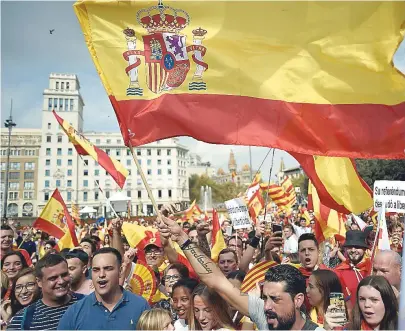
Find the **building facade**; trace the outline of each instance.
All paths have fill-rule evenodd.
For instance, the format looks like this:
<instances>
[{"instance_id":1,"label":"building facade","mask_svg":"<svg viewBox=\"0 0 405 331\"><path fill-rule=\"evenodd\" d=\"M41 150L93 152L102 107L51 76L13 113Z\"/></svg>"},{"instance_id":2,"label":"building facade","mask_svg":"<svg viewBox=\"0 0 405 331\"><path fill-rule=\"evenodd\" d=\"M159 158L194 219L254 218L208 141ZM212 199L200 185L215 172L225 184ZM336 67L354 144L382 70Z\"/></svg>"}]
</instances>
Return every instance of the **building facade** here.
<instances>
[{"instance_id":1,"label":"building facade","mask_svg":"<svg viewBox=\"0 0 405 331\"><path fill-rule=\"evenodd\" d=\"M121 133L93 132L83 132L84 125L83 120L84 102L80 92L80 84L76 75L60 74L51 74L49 78L49 87L43 92L42 127L42 143L39 154L38 181L37 190L39 213L50 198L57 187L70 210L71 203L77 203L80 209L87 206L97 209L97 216L105 213L106 200L120 190L118 186L113 179L95 160L88 156L79 156L56 120L52 112L54 110L95 145L122 163L131 172L122 191L131 199L130 207L131 215L150 215L154 212L149 198L129 149L124 145ZM159 205L176 202L180 202L186 205L189 203L189 193L187 167L187 148L181 145L176 138L158 141L136 148L136 154L142 168L156 200Z\"/></svg>"},{"instance_id":2,"label":"building facade","mask_svg":"<svg viewBox=\"0 0 405 331\"><path fill-rule=\"evenodd\" d=\"M32 217L37 215L37 190L38 176L39 154L41 143L41 129L24 129L16 128L12 130L10 149L10 157L7 200L7 217ZM6 174L8 146L8 129L1 129L1 147L0 151L1 157L1 182L0 187L1 213L3 216L3 207L5 196Z\"/></svg>"},{"instance_id":3,"label":"building facade","mask_svg":"<svg viewBox=\"0 0 405 331\"><path fill-rule=\"evenodd\" d=\"M282 179L288 178L292 179L300 177L302 175L304 175L304 172L300 165L294 167L288 168L286 168L284 163L283 158L281 158L279 170L277 174L277 178L279 183L280 183L284 180Z\"/></svg>"},{"instance_id":4,"label":"building facade","mask_svg":"<svg viewBox=\"0 0 405 331\"><path fill-rule=\"evenodd\" d=\"M212 167L210 162L202 162L201 156L195 153L188 153L188 159L187 166L188 174L189 176L196 175L200 176L204 175L210 177L214 176L216 172L215 168Z\"/></svg>"}]
</instances>

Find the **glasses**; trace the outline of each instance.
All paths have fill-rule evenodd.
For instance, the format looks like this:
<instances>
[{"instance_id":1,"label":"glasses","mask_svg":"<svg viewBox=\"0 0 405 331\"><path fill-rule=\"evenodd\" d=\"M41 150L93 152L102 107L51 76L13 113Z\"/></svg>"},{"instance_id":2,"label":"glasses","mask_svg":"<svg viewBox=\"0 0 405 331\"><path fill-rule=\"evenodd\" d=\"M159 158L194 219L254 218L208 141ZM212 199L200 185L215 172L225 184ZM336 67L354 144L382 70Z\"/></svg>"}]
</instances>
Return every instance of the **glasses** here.
<instances>
[{"instance_id":1,"label":"glasses","mask_svg":"<svg viewBox=\"0 0 405 331\"><path fill-rule=\"evenodd\" d=\"M145 252L145 255L150 256L154 255L155 256L161 255L161 251L153 250L151 251Z\"/></svg>"},{"instance_id":2,"label":"glasses","mask_svg":"<svg viewBox=\"0 0 405 331\"><path fill-rule=\"evenodd\" d=\"M20 292L22 292L23 288L26 288L27 291L33 291L36 287L36 283L34 282L28 282L30 283L16 285L15 287L15 291L19 293Z\"/></svg>"},{"instance_id":3,"label":"glasses","mask_svg":"<svg viewBox=\"0 0 405 331\"><path fill-rule=\"evenodd\" d=\"M180 275L169 275L164 277L165 281L176 281L180 279Z\"/></svg>"}]
</instances>

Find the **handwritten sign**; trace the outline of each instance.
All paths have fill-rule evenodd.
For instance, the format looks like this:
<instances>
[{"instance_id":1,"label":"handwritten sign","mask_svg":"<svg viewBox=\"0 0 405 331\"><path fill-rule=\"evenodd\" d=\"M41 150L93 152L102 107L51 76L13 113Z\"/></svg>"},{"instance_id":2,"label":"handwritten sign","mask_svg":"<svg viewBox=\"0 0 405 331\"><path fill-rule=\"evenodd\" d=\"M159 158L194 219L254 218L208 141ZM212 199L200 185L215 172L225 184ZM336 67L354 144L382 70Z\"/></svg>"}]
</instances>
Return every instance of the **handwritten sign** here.
<instances>
[{"instance_id":1,"label":"handwritten sign","mask_svg":"<svg viewBox=\"0 0 405 331\"><path fill-rule=\"evenodd\" d=\"M405 213L405 181L375 181L374 186L374 210L379 211L384 203L385 205L385 212L398 212Z\"/></svg>"},{"instance_id":2,"label":"handwritten sign","mask_svg":"<svg viewBox=\"0 0 405 331\"><path fill-rule=\"evenodd\" d=\"M247 206L246 205L243 199L244 198L237 198L227 201L225 201L225 205L227 209L228 213L233 225L234 229L237 229L248 228L251 226L250 219Z\"/></svg>"}]
</instances>

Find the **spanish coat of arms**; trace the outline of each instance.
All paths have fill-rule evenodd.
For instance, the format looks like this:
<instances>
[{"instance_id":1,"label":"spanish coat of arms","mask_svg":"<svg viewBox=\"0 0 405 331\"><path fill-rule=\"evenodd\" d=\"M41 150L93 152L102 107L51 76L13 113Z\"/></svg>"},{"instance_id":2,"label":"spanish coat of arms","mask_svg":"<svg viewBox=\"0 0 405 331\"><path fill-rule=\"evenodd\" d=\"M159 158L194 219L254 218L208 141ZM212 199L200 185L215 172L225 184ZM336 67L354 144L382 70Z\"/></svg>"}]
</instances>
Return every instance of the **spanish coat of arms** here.
<instances>
[{"instance_id":1,"label":"spanish coat of arms","mask_svg":"<svg viewBox=\"0 0 405 331\"><path fill-rule=\"evenodd\" d=\"M201 28L193 30L193 44L186 47L186 36L179 33L190 24L190 16L183 9L177 9L163 5L161 0L157 5L137 11L137 20L140 25L147 30L148 34L143 36L143 50L137 49L137 39L135 30L128 27L123 31L126 39L128 50L123 53L123 57L129 63L125 70L129 77L129 85L127 89L127 95L138 96L143 96L143 90L139 83L138 68L141 63L140 57L143 56L145 60L146 76L146 82L148 89L157 95L164 91L169 91L181 86L184 82L190 69L190 60L188 56L188 52L192 52L192 59L196 64L196 68L191 82L189 82L189 90L207 90L206 84L203 80L203 73L208 69L208 65L202 60L207 50L202 44L207 31Z\"/></svg>"}]
</instances>

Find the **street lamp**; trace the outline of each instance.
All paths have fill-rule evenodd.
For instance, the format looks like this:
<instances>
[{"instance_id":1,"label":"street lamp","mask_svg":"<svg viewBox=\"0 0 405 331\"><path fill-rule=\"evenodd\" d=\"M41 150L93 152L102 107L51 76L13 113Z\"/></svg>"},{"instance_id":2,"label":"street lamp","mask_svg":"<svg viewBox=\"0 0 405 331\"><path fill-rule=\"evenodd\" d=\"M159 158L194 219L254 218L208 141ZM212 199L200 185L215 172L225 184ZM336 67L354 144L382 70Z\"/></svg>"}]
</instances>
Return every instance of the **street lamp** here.
<instances>
[{"instance_id":1,"label":"street lamp","mask_svg":"<svg viewBox=\"0 0 405 331\"><path fill-rule=\"evenodd\" d=\"M11 138L12 128L16 126L16 123L13 122L12 117L12 108L13 104L11 99L11 103L10 114L9 118L5 120L4 124L7 129L8 127L8 141L7 158L6 169L5 190L4 198L3 213L3 218L6 219L7 217L7 208L8 192L9 172L10 156Z\"/></svg>"}]
</instances>

